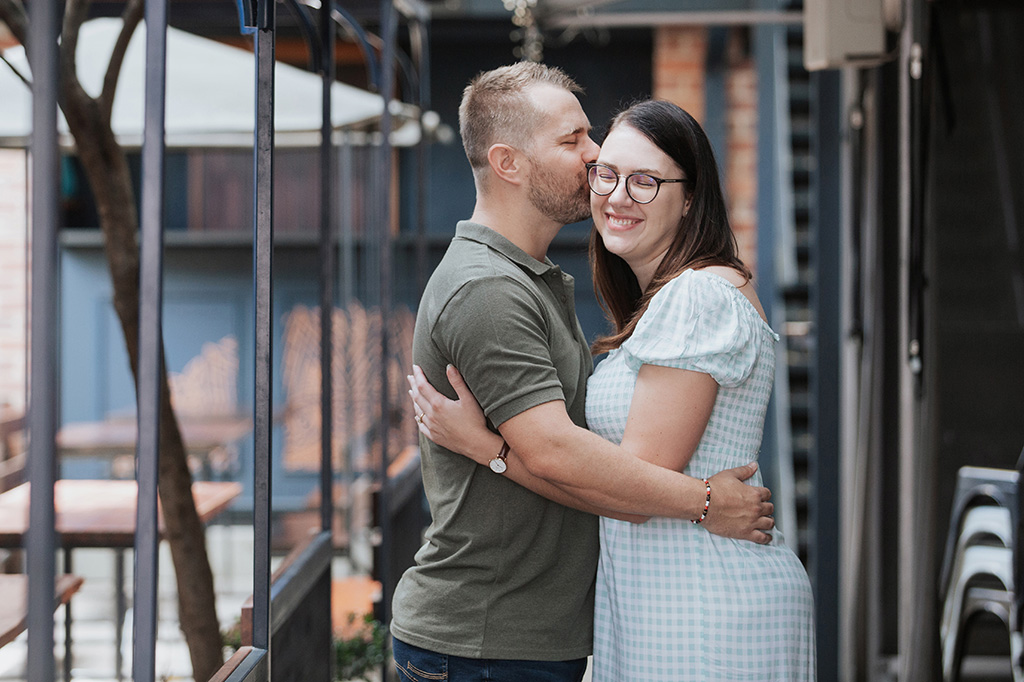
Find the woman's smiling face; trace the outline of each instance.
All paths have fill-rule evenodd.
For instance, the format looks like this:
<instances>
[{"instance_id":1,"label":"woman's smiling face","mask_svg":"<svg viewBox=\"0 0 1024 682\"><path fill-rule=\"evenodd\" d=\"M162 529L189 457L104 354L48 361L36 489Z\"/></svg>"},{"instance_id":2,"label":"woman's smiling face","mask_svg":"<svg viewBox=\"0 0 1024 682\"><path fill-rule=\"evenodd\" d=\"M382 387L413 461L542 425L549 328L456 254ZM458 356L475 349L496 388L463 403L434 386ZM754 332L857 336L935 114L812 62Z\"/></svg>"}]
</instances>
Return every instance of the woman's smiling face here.
<instances>
[{"instance_id":1,"label":"woman's smiling face","mask_svg":"<svg viewBox=\"0 0 1024 682\"><path fill-rule=\"evenodd\" d=\"M683 171L672 159L645 136L627 124L619 124L608 134L602 146L597 162L608 167L621 176L613 192L605 197L591 192L591 207L595 226L607 250L623 258L637 276L642 289L646 287L681 226L683 213L687 205L685 183L663 183L654 200L646 204L635 203L626 190L626 176L632 173L641 173L664 179L680 179L685 177Z\"/></svg>"}]
</instances>

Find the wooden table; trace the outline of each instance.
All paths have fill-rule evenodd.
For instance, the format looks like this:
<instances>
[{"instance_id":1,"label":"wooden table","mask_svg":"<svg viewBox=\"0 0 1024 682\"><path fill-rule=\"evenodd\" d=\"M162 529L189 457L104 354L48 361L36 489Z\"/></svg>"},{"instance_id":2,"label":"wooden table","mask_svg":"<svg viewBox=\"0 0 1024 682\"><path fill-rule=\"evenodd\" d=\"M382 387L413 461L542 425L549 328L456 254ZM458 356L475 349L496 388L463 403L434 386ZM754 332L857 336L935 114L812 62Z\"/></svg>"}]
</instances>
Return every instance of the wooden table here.
<instances>
[{"instance_id":1,"label":"wooden table","mask_svg":"<svg viewBox=\"0 0 1024 682\"><path fill-rule=\"evenodd\" d=\"M123 549L133 547L136 516L137 486L135 481L61 479L55 483L54 498L58 542L65 549L91 547ZM26 483L0 494L0 547L11 548L20 547L28 527L30 484ZM206 522L225 510L232 500L241 493L242 485L236 482L197 482L193 484L193 495L200 520Z\"/></svg>"},{"instance_id":2,"label":"wooden table","mask_svg":"<svg viewBox=\"0 0 1024 682\"><path fill-rule=\"evenodd\" d=\"M186 449L191 461L197 464L195 474L204 473L206 478L228 468L228 462L234 458L229 451L232 446L252 431L252 418L245 415L219 415L206 417L179 417L179 426ZM58 453L64 457L95 457L114 461L120 458L133 457L136 451L137 435L137 419L133 416L112 418L94 422L73 422L64 425L57 434Z\"/></svg>"},{"instance_id":3,"label":"wooden table","mask_svg":"<svg viewBox=\"0 0 1024 682\"><path fill-rule=\"evenodd\" d=\"M135 480L89 480L61 479L56 482L54 491L55 523L59 546L64 550L64 572L73 572L71 550L78 548L110 548L116 551L115 578L118 587L116 598L116 652L117 678L121 679L122 660L121 641L127 598L124 589L124 552L134 545L138 488ZM22 547L29 525L29 500L30 484L26 483L0 494L0 548ZM221 513L242 490L241 484L236 482L195 482L192 489L199 519L204 523ZM65 680L70 672L70 643L71 615L70 602L65 602L66 615L65 624L66 653L65 658ZM161 517L160 529L163 534L163 522Z\"/></svg>"},{"instance_id":4,"label":"wooden table","mask_svg":"<svg viewBox=\"0 0 1024 682\"><path fill-rule=\"evenodd\" d=\"M26 627L28 607L28 576L21 574L16 575L0 575L0 647L12 642ZM72 596L82 586L83 578L71 575L62 575L57 577L55 587L54 608L68 603Z\"/></svg>"}]
</instances>

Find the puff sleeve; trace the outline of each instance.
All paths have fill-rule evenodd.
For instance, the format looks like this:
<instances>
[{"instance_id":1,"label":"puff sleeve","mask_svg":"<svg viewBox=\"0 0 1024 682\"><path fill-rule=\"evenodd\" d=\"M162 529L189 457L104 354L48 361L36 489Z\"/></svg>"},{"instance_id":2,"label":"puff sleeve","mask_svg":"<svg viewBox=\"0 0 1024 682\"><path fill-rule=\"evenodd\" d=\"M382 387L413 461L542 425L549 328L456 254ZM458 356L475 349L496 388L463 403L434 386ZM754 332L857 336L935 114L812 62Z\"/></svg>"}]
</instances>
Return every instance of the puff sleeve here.
<instances>
[{"instance_id":1,"label":"puff sleeve","mask_svg":"<svg viewBox=\"0 0 1024 682\"><path fill-rule=\"evenodd\" d=\"M622 345L627 365L636 372L644 363L708 373L722 387L734 387L744 382L751 374L758 360L760 344L777 340L777 335L770 331L745 296L726 280L714 274L688 270L669 282L654 296L631 337Z\"/></svg>"}]
</instances>

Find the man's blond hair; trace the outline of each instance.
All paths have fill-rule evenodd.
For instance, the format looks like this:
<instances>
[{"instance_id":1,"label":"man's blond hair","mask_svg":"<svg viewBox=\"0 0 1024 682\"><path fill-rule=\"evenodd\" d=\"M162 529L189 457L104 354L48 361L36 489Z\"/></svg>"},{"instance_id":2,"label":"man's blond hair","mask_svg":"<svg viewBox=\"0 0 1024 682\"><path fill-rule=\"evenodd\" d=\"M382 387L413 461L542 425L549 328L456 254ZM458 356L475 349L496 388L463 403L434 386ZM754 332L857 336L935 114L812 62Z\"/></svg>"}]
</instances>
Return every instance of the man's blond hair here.
<instances>
[{"instance_id":1,"label":"man's blond hair","mask_svg":"<svg viewBox=\"0 0 1024 682\"><path fill-rule=\"evenodd\" d=\"M534 84L546 83L576 94L582 93L582 89L562 69L528 61L523 61L478 74L465 88L459 110L460 131L465 152L476 176L488 166L487 154L492 145L501 142L525 150L531 133L539 124L541 114L525 94L526 89Z\"/></svg>"}]
</instances>

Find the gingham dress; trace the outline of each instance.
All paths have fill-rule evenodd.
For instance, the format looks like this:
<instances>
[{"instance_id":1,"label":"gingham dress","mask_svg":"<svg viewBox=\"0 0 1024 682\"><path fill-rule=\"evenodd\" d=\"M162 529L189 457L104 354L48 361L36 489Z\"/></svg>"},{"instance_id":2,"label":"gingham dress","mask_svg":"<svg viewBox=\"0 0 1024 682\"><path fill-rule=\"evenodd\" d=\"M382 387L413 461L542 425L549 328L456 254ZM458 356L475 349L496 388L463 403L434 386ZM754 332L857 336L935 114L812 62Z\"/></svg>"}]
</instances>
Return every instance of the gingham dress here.
<instances>
[{"instance_id":1,"label":"gingham dress","mask_svg":"<svg viewBox=\"0 0 1024 682\"><path fill-rule=\"evenodd\" d=\"M778 530L771 546L722 538L687 520L655 518L642 525L602 518L595 615L594 682L693 682L815 680L815 654L812 595L807 575L797 556L782 542ZM709 373L720 386L708 426L684 473L701 479L755 459L759 450L765 413L773 383L775 334L752 305L729 281L709 272L687 270L662 288L654 297L631 338L599 364L588 384L586 412L589 429L616 443L622 439L639 367L645 363ZM760 471L750 481L760 486Z\"/></svg>"}]
</instances>

